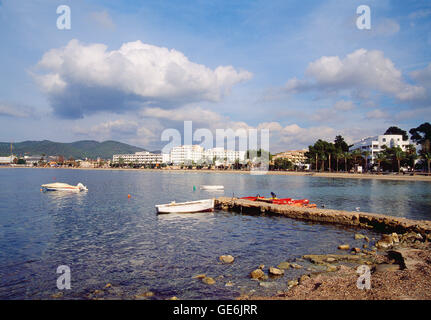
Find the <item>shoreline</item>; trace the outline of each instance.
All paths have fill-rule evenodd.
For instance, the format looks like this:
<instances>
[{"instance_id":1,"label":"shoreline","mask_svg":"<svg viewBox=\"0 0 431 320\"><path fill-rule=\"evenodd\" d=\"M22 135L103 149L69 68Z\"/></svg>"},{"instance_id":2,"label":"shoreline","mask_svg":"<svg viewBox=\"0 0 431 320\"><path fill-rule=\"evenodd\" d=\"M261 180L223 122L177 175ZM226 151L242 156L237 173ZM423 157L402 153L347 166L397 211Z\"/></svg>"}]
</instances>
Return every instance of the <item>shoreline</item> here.
<instances>
[{"instance_id":1,"label":"shoreline","mask_svg":"<svg viewBox=\"0 0 431 320\"><path fill-rule=\"evenodd\" d=\"M311 172L277 171L269 171L264 174L256 174L259 175L271 175L294 176L306 176L322 178L358 179L371 179L393 181L414 181L431 182L431 176L419 175L401 175L395 174L385 175L369 174L326 172ZM78 170L89 170L112 171L127 171L146 172L191 173L204 173L227 174L251 174L250 171L236 170L225 170L191 169L144 169L122 168L80 168L62 167L58 168L52 167L43 167L9 166L0 166L0 169L7 169L5 168L14 169L49 169L53 170L57 169Z\"/></svg>"}]
</instances>

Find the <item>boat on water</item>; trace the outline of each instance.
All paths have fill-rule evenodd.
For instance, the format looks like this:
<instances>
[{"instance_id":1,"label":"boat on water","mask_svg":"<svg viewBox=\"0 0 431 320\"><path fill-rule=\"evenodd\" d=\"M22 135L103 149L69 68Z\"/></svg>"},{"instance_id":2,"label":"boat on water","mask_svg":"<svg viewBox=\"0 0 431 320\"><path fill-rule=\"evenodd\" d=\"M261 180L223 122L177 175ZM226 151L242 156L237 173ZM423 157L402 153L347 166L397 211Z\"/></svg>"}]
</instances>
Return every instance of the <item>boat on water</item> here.
<instances>
[{"instance_id":1,"label":"boat on water","mask_svg":"<svg viewBox=\"0 0 431 320\"><path fill-rule=\"evenodd\" d=\"M49 184L45 184L41 185L43 191L74 191L78 192L82 191L86 191L88 190L86 186L85 186L81 183L79 183L75 186L64 183L51 183Z\"/></svg>"},{"instance_id":2,"label":"boat on water","mask_svg":"<svg viewBox=\"0 0 431 320\"><path fill-rule=\"evenodd\" d=\"M202 185L201 188L203 190L213 191L224 190L224 186L222 185Z\"/></svg>"},{"instance_id":3,"label":"boat on water","mask_svg":"<svg viewBox=\"0 0 431 320\"><path fill-rule=\"evenodd\" d=\"M290 198L280 198L280 199L276 197L269 198L261 197L258 195L255 197L242 197L241 199L245 200L263 202L274 204L283 205L312 208L316 208L318 206L315 204L311 204L309 200L307 199L297 199L297 200Z\"/></svg>"},{"instance_id":4,"label":"boat on water","mask_svg":"<svg viewBox=\"0 0 431 320\"><path fill-rule=\"evenodd\" d=\"M189 213L206 212L210 212L214 210L214 199L204 199L206 200L191 201L187 202L177 203L174 201L168 204L163 204L155 206L159 214L178 213Z\"/></svg>"}]
</instances>

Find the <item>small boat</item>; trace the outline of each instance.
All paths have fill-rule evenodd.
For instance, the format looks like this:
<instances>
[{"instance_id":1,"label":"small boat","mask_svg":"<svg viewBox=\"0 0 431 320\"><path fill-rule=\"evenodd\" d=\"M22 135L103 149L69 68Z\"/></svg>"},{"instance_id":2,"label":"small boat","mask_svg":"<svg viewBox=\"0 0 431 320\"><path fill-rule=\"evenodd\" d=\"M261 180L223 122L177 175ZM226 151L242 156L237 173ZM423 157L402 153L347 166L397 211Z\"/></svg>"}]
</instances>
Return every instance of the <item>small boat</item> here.
<instances>
[{"instance_id":1,"label":"small boat","mask_svg":"<svg viewBox=\"0 0 431 320\"><path fill-rule=\"evenodd\" d=\"M86 191L88 190L86 186L85 186L81 183L79 183L75 186L64 183L52 183L48 184L45 184L41 185L43 191Z\"/></svg>"},{"instance_id":2,"label":"small boat","mask_svg":"<svg viewBox=\"0 0 431 320\"><path fill-rule=\"evenodd\" d=\"M224 186L222 185L204 185L200 187L202 188L200 189L205 190L211 191L220 190L224 190Z\"/></svg>"},{"instance_id":3,"label":"small boat","mask_svg":"<svg viewBox=\"0 0 431 320\"><path fill-rule=\"evenodd\" d=\"M284 205L300 207L315 208L317 207L316 204L310 204L310 201L307 199L303 199L297 200L289 198L282 198L280 199L275 197L271 198L267 198L261 197L258 195L255 197L242 197L241 199L245 200L263 202L280 205Z\"/></svg>"},{"instance_id":4,"label":"small boat","mask_svg":"<svg viewBox=\"0 0 431 320\"><path fill-rule=\"evenodd\" d=\"M179 203L177 203L174 201L169 204L163 204L155 206L159 214L176 213L188 213L205 212L209 212L214 210L214 199L206 199L204 200L194 201Z\"/></svg>"}]
</instances>

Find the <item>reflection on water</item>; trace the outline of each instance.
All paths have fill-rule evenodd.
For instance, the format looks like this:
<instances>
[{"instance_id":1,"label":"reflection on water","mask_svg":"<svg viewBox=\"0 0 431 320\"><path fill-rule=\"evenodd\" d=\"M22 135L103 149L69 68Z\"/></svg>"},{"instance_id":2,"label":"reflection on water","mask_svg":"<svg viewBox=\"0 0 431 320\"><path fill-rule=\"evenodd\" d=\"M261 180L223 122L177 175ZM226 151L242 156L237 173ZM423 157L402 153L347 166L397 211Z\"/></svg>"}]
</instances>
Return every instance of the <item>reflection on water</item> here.
<instances>
[{"instance_id":1,"label":"reflection on water","mask_svg":"<svg viewBox=\"0 0 431 320\"><path fill-rule=\"evenodd\" d=\"M337 252L338 243L350 243L353 247L362 245L354 237L355 230L326 225L306 223L285 218L251 216L222 212L181 215L157 215L154 205L164 203L195 200L223 195L230 196L268 195L272 190L280 197L307 198L316 203L330 208L354 210L358 206L364 211L376 212L418 219L430 219L430 184L423 182L407 182L316 178L310 177L256 176L233 174L188 173L176 172L104 171L47 169L1 169L0 175L0 298L48 298L56 291L56 267L65 264L71 267L72 275L72 289L64 294L66 298L85 299L89 293L111 282L112 288L107 297L118 298L133 298L135 294L149 290L155 292L154 298L163 299L174 295L183 299L206 299L235 298L242 292L253 290L260 294L274 292L247 278L249 272L261 264L269 266L285 261L292 261L304 254ZM82 181L90 191L77 193L57 192L40 193L40 185L51 181L54 173L57 181L72 183ZM300 275L305 270L290 270L282 279L271 279L268 286L273 289L285 289L287 281ZM215 278L217 283L210 287L192 276L203 273ZM220 265L218 256L231 253L236 259L232 265ZM225 185L224 192L210 192L200 189L200 185ZM225 287L227 281L234 282L234 287Z\"/></svg>"}]
</instances>

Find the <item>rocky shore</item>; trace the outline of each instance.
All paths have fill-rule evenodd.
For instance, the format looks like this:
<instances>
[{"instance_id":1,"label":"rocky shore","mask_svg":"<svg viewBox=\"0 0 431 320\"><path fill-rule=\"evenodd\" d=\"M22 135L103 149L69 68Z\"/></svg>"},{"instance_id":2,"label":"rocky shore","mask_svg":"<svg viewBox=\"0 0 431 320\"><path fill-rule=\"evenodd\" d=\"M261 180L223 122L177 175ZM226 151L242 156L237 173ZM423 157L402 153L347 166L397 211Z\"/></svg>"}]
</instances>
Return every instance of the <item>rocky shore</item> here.
<instances>
[{"instance_id":1,"label":"rocky shore","mask_svg":"<svg viewBox=\"0 0 431 320\"><path fill-rule=\"evenodd\" d=\"M407 233L402 235L394 234L384 234L380 240L375 243L376 247L371 250L354 248L347 254L307 255L302 257L317 266L327 268L323 271L306 273L297 279L287 280L285 290L276 292L271 297L265 297L250 295L243 295L238 299L247 300L431 300L431 244L419 234ZM370 287L366 288L358 286L358 280L362 276L358 271L364 272L363 266L369 271ZM368 241L364 241L364 246L368 246Z\"/></svg>"}]
</instances>

